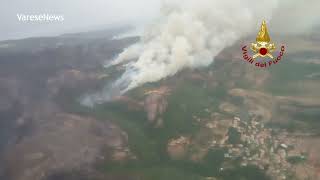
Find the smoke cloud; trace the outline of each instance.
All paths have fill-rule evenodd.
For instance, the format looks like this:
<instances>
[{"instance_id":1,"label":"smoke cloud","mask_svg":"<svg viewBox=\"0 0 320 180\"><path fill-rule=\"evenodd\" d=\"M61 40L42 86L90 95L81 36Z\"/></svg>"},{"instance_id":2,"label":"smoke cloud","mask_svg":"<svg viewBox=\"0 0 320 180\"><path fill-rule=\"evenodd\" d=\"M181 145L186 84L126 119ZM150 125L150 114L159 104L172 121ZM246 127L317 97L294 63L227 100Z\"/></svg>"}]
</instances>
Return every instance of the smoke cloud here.
<instances>
[{"instance_id":1,"label":"smoke cloud","mask_svg":"<svg viewBox=\"0 0 320 180\"><path fill-rule=\"evenodd\" d=\"M87 105L92 105L96 103L104 102L146 83L155 82L174 75L183 69L188 68L198 68L207 66L213 62L215 56L225 48L233 44L242 37L246 36L258 27L263 19L269 23L279 4L279 0L261 0L257 1L247 0L235 0L231 1L211 0L168 0L163 2L161 10L161 16L157 22L147 28L141 39L141 41L127 48L115 59L110 63L105 66L108 67L121 64L125 65L126 69L122 76L111 85L107 85L102 92L88 96L84 99L83 103Z\"/></svg>"},{"instance_id":2,"label":"smoke cloud","mask_svg":"<svg viewBox=\"0 0 320 180\"><path fill-rule=\"evenodd\" d=\"M162 21L148 29L141 42L130 47L123 52L119 56L111 65L115 65L133 59L137 59L137 61L129 63L126 71L120 79L116 81L115 86L121 85L121 94L148 82L154 82L173 75L185 68L196 68L206 66L212 63L214 57L226 47L231 45L237 40L248 33L265 18L270 18L272 11L276 6L276 1L259 1L259 7L249 2L253 1L232 1L210 0L179 0L173 1L164 2L162 9Z\"/></svg>"}]
</instances>

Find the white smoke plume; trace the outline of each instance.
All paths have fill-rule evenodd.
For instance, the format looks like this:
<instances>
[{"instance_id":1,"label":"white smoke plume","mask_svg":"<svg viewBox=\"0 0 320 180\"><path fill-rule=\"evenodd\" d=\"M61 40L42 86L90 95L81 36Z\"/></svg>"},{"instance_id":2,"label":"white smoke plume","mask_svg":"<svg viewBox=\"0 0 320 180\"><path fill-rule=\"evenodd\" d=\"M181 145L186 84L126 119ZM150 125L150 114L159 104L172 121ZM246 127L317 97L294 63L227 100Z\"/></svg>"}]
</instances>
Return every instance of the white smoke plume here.
<instances>
[{"instance_id":1,"label":"white smoke plume","mask_svg":"<svg viewBox=\"0 0 320 180\"><path fill-rule=\"evenodd\" d=\"M274 9L278 6L278 0L261 0L257 1L249 0L168 0L163 2L161 10L161 17L158 22L148 28L142 37L140 42L129 47L122 52L117 58L107 65L107 67L124 63L126 67L124 74L110 86L106 86L103 92L88 96L84 99L83 103L89 105L102 102L107 101L114 96L120 95L130 90L149 82L155 82L174 75L183 69L188 68L197 68L207 66L213 62L215 56L225 48L232 45L240 38L255 30L259 27L262 20L270 20Z\"/></svg>"}]
</instances>

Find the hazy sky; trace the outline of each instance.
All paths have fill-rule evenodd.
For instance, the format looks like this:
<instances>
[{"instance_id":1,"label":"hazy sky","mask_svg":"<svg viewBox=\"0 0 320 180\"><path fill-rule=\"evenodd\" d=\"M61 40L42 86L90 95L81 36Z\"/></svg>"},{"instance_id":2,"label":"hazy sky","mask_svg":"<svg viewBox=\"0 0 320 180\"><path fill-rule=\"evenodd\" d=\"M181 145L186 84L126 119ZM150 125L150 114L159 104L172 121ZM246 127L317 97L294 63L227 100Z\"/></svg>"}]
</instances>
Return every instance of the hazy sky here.
<instances>
[{"instance_id":1,"label":"hazy sky","mask_svg":"<svg viewBox=\"0 0 320 180\"><path fill-rule=\"evenodd\" d=\"M114 25L125 24L144 24L149 22L159 14L160 8L161 0L1 0L0 11L0 40L9 39L17 39L26 37L37 36L57 35L63 33L69 33L82 31ZM273 17L270 23L275 31L283 32L298 31L303 31L315 24L320 22L320 12L318 9L320 6L320 0L279 0L280 4ZM62 22L49 22L51 23L38 22L34 23L18 21L17 14L42 14L63 15L65 20ZM257 0L252 0L252 3L260 4ZM166 0L170 2L175 0Z\"/></svg>"},{"instance_id":2,"label":"hazy sky","mask_svg":"<svg viewBox=\"0 0 320 180\"><path fill-rule=\"evenodd\" d=\"M111 24L140 23L148 22L159 13L160 0L82 0L2 0L0 8L0 20L1 24L0 33L0 40L33 36L50 35L58 34L66 32L74 32ZM65 20L63 22L45 23L18 22L17 14L40 14L42 13L57 15L63 15Z\"/></svg>"}]
</instances>

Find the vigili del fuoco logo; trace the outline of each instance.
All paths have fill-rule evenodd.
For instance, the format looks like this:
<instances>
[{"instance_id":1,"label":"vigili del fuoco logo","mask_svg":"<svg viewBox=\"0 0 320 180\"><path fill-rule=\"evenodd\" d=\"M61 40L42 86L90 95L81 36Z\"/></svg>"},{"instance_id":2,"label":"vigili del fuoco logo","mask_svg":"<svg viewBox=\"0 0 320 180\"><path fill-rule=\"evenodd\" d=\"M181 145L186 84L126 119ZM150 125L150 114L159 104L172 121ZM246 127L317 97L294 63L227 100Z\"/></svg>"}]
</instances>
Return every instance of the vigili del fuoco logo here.
<instances>
[{"instance_id":1,"label":"vigili del fuoco logo","mask_svg":"<svg viewBox=\"0 0 320 180\"><path fill-rule=\"evenodd\" d=\"M276 57L273 56L273 54L276 50L277 48L275 44L271 42L266 23L267 22L263 21L259 32L256 38L256 42L252 43L251 42L250 50L254 53L250 53L249 54L247 45L243 46L242 48L243 56L244 60L251 64L256 66L257 67L264 68L269 67L280 62L285 52L285 46L283 45L280 47ZM254 55L249 55L252 54Z\"/></svg>"}]
</instances>

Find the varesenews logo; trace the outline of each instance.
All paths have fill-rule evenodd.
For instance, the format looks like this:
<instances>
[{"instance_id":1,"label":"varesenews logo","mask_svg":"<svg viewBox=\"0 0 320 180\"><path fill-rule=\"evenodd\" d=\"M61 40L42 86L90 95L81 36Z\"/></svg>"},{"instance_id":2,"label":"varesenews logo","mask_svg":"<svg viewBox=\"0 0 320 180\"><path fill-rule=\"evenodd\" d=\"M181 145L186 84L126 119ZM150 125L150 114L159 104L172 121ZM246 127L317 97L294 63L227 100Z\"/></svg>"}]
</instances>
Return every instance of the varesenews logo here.
<instances>
[{"instance_id":1,"label":"varesenews logo","mask_svg":"<svg viewBox=\"0 0 320 180\"><path fill-rule=\"evenodd\" d=\"M18 21L23 22L61 22L65 19L63 15L47 14L17 14L17 17Z\"/></svg>"}]
</instances>

